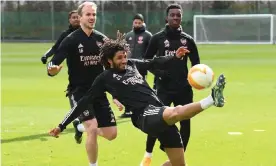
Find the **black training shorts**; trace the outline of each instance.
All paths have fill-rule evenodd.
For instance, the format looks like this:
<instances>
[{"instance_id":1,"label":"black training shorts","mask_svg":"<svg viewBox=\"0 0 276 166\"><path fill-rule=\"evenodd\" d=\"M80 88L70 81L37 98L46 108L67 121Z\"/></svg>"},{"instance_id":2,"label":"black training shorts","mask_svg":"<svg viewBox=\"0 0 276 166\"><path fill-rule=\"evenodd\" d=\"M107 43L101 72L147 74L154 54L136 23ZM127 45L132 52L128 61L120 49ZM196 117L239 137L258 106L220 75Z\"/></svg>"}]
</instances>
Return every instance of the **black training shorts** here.
<instances>
[{"instance_id":1,"label":"black training shorts","mask_svg":"<svg viewBox=\"0 0 276 166\"><path fill-rule=\"evenodd\" d=\"M86 121L91 119L96 118L98 123L98 127L105 127L116 126L116 120L112 110L111 109L107 98L106 95L101 96L103 97L98 98L94 101L88 105L87 110L86 110L79 116L79 120L82 121ZM85 95L88 90L88 89L80 87L78 87L71 90L68 92L68 96L71 107L71 108L75 106L80 99Z\"/></svg>"},{"instance_id":2,"label":"black training shorts","mask_svg":"<svg viewBox=\"0 0 276 166\"><path fill-rule=\"evenodd\" d=\"M167 107L158 107L151 105L150 105L144 109L143 114L140 115L136 121L136 125L134 125L147 134L151 136L157 137L160 142L161 146L161 149L164 150L164 148L183 148L183 145L182 140L180 134L176 125L169 125L164 121L163 117L163 113L166 108Z\"/></svg>"}]
</instances>

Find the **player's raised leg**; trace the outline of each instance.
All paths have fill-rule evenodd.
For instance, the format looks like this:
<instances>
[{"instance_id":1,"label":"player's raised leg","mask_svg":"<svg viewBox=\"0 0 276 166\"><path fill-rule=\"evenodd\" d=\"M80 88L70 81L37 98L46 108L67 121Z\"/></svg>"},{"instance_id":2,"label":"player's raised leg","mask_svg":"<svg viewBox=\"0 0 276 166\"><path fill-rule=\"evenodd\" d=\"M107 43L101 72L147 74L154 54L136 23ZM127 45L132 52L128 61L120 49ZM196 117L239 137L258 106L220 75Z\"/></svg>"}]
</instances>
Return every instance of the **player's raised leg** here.
<instances>
[{"instance_id":1,"label":"player's raised leg","mask_svg":"<svg viewBox=\"0 0 276 166\"><path fill-rule=\"evenodd\" d=\"M214 105L217 107L223 107L225 102L223 94L224 87L225 89L226 79L225 77L222 73L218 78L218 79L215 86L212 89L212 97L214 101Z\"/></svg>"},{"instance_id":2,"label":"player's raised leg","mask_svg":"<svg viewBox=\"0 0 276 166\"><path fill-rule=\"evenodd\" d=\"M223 74L221 74L218 78L216 84L212 89L212 93L206 98L198 102L196 102L182 106L170 107L166 108L164 112L163 113L163 117L165 121L168 125L171 125L182 120L189 119L193 117L199 113L213 105L217 107L223 107L225 100L224 102L223 92L225 85L225 78Z\"/></svg>"},{"instance_id":3,"label":"player's raised leg","mask_svg":"<svg viewBox=\"0 0 276 166\"><path fill-rule=\"evenodd\" d=\"M189 119L196 115L205 109L209 108L210 106L214 105L218 107L223 107L224 105L224 101L223 92L225 85L225 79L224 75L220 75L217 81L215 86L212 88L212 92L211 95L204 99L199 102L188 104L183 106L171 107L166 108L163 113L163 118L166 123L170 125L173 125L179 121L186 119ZM163 165L164 166L186 166L185 162L184 153L184 149L182 148L169 148L165 146L165 151L170 161L166 161ZM161 139L160 142L162 141Z\"/></svg>"}]
</instances>

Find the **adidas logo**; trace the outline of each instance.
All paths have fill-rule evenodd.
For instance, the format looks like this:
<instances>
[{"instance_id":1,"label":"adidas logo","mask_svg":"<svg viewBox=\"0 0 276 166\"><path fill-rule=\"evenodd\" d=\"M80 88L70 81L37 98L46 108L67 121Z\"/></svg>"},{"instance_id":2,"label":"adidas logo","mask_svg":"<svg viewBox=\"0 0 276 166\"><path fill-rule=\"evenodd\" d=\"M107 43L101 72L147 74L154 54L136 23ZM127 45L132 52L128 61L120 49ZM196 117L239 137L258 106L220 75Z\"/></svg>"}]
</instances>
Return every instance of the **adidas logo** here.
<instances>
[{"instance_id":1,"label":"adidas logo","mask_svg":"<svg viewBox=\"0 0 276 166\"><path fill-rule=\"evenodd\" d=\"M83 45L80 43L78 47L79 48L83 48Z\"/></svg>"}]
</instances>

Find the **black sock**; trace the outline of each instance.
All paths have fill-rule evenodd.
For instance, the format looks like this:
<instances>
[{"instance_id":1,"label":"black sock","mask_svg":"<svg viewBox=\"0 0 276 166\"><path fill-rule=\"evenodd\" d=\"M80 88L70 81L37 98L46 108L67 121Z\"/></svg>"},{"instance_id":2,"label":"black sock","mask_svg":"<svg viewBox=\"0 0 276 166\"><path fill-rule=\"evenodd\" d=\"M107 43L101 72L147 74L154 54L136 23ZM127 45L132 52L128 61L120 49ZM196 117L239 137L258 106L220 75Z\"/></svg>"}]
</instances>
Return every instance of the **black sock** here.
<instances>
[{"instance_id":1,"label":"black sock","mask_svg":"<svg viewBox=\"0 0 276 166\"><path fill-rule=\"evenodd\" d=\"M184 120L180 122L181 127L180 128L180 134L183 142L184 150L185 152L189 141L190 135L190 119L188 120Z\"/></svg>"},{"instance_id":2,"label":"black sock","mask_svg":"<svg viewBox=\"0 0 276 166\"><path fill-rule=\"evenodd\" d=\"M146 152L151 153L152 153L155 143L157 138L155 137L153 137L148 135L147 137L146 146Z\"/></svg>"}]
</instances>

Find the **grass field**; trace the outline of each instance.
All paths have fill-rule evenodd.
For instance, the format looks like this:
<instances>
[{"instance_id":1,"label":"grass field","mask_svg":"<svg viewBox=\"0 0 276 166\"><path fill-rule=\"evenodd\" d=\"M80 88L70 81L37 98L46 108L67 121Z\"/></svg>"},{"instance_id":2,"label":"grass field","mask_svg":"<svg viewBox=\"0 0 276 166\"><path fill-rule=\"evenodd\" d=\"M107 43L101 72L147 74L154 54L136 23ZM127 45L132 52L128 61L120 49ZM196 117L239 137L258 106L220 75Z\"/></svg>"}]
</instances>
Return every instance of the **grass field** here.
<instances>
[{"instance_id":1,"label":"grass field","mask_svg":"<svg viewBox=\"0 0 276 166\"><path fill-rule=\"evenodd\" d=\"M189 166L276 166L276 148L275 144L276 136L276 45L204 45L199 47L201 62L209 65L215 72L216 76L220 73L224 73L227 78L227 86L225 92L227 102L224 108L211 108L192 120L192 133L186 156ZM67 84L67 69L65 68L57 77L51 78L46 75L46 67L40 63L40 57L52 44L34 43L2 43L2 81L1 130L2 166L88 166L84 143L80 145L74 143L72 125L57 139L47 136L48 130L57 125L63 118L65 114L69 109L69 104L64 92ZM118 138L111 142L99 138L99 166L138 166L144 152L146 135L133 127L129 119L118 119ZM159 150L159 142L155 147L152 166L159 166L166 158L165 154ZM208 94L209 90L195 91L195 100L197 101ZM227 132L241 132L243 135L231 135ZM122 114L113 106L116 115ZM151 75L148 82L153 83Z\"/></svg>"}]
</instances>

